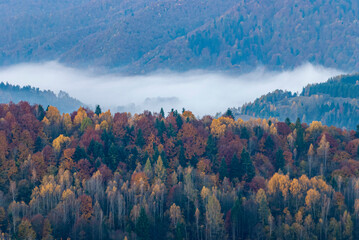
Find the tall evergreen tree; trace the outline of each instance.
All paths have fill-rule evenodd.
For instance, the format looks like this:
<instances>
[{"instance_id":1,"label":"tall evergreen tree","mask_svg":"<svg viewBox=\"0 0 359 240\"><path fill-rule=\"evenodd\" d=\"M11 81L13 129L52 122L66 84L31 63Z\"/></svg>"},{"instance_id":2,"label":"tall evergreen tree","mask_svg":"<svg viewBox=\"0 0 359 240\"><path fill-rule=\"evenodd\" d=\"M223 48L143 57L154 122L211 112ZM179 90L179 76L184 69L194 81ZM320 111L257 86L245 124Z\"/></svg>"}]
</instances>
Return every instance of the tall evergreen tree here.
<instances>
[{"instance_id":1,"label":"tall evergreen tree","mask_svg":"<svg viewBox=\"0 0 359 240\"><path fill-rule=\"evenodd\" d=\"M165 117L165 114L163 108L161 108L160 113L161 116L164 117Z\"/></svg>"},{"instance_id":2,"label":"tall evergreen tree","mask_svg":"<svg viewBox=\"0 0 359 240\"><path fill-rule=\"evenodd\" d=\"M302 126L299 118L298 117L295 126L297 134L296 141L296 146L298 154L299 157L301 153L302 153L305 148L304 131L303 127Z\"/></svg>"},{"instance_id":3,"label":"tall evergreen tree","mask_svg":"<svg viewBox=\"0 0 359 240\"><path fill-rule=\"evenodd\" d=\"M141 147L142 148L145 144L145 140L143 136L142 130L143 129L139 128L137 133L136 142L135 142L137 146Z\"/></svg>"},{"instance_id":4,"label":"tall evergreen tree","mask_svg":"<svg viewBox=\"0 0 359 240\"><path fill-rule=\"evenodd\" d=\"M99 116L102 112L102 111L99 105L97 105L95 110L95 114Z\"/></svg>"},{"instance_id":5,"label":"tall evergreen tree","mask_svg":"<svg viewBox=\"0 0 359 240\"><path fill-rule=\"evenodd\" d=\"M285 119L285 123L289 126L291 125L291 122L289 118L288 117Z\"/></svg>"},{"instance_id":6,"label":"tall evergreen tree","mask_svg":"<svg viewBox=\"0 0 359 240\"><path fill-rule=\"evenodd\" d=\"M241 174L241 170L242 171L240 163L238 158L236 154L234 154L231 161L230 170L230 177L231 179L238 178L240 181L242 176Z\"/></svg>"},{"instance_id":7,"label":"tall evergreen tree","mask_svg":"<svg viewBox=\"0 0 359 240\"><path fill-rule=\"evenodd\" d=\"M108 167L112 170L116 170L118 163L120 159L119 153L119 149L117 145L113 143L112 143L109 149L108 157L107 157L105 162Z\"/></svg>"},{"instance_id":8,"label":"tall evergreen tree","mask_svg":"<svg viewBox=\"0 0 359 240\"><path fill-rule=\"evenodd\" d=\"M98 158L102 158L104 157L103 146L102 144L98 142L93 139L92 139L87 150L87 153L90 157L92 154L92 156L94 160Z\"/></svg>"},{"instance_id":9,"label":"tall evergreen tree","mask_svg":"<svg viewBox=\"0 0 359 240\"><path fill-rule=\"evenodd\" d=\"M219 170L219 176L222 181L225 178L223 177L228 177L228 169L224 156L221 161L221 162Z\"/></svg>"},{"instance_id":10,"label":"tall evergreen tree","mask_svg":"<svg viewBox=\"0 0 359 240\"><path fill-rule=\"evenodd\" d=\"M283 155L283 151L280 147L276 153L276 159L275 164L276 170L277 172L280 168L283 172L285 164L285 160Z\"/></svg>"},{"instance_id":11,"label":"tall evergreen tree","mask_svg":"<svg viewBox=\"0 0 359 240\"><path fill-rule=\"evenodd\" d=\"M186 167L187 163L187 160L185 156L185 151L183 146L181 145L179 153L179 163L182 167Z\"/></svg>"},{"instance_id":12,"label":"tall evergreen tree","mask_svg":"<svg viewBox=\"0 0 359 240\"><path fill-rule=\"evenodd\" d=\"M234 116L232 111L229 107L223 116L232 118L233 120L234 118Z\"/></svg>"},{"instance_id":13,"label":"tall evergreen tree","mask_svg":"<svg viewBox=\"0 0 359 240\"><path fill-rule=\"evenodd\" d=\"M212 161L212 164L215 161L217 152L218 151L215 138L214 138L212 134L211 133L208 137L207 141L206 150L206 154L208 158Z\"/></svg>"},{"instance_id":14,"label":"tall evergreen tree","mask_svg":"<svg viewBox=\"0 0 359 240\"><path fill-rule=\"evenodd\" d=\"M231 210L231 218L233 226L232 227L232 235L233 239L238 239L241 232L243 235L242 227L243 229L244 216L243 211L242 196L240 192L239 191L237 199L234 204Z\"/></svg>"},{"instance_id":15,"label":"tall evergreen tree","mask_svg":"<svg viewBox=\"0 0 359 240\"><path fill-rule=\"evenodd\" d=\"M168 161L167 156L165 152L166 151L162 151L160 154L160 155L162 159L163 164L167 169L168 165Z\"/></svg>"},{"instance_id":16,"label":"tall evergreen tree","mask_svg":"<svg viewBox=\"0 0 359 240\"><path fill-rule=\"evenodd\" d=\"M137 220L136 227L136 233L139 238L139 239L144 240L151 239L150 232L150 222L148 218L144 208L141 208L139 216Z\"/></svg>"},{"instance_id":17,"label":"tall evergreen tree","mask_svg":"<svg viewBox=\"0 0 359 240\"><path fill-rule=\"evenodd\" d=\"M42 121L46 114L46 113L42 105L38 105L37 112L37 119L40 121Z\"/></svg>"},{"instance_id":18,"label":"tall evergreen tree","mask_svg":"<svg viewBox=\"0 0 359 240\"><path fill-rule=\"evenodd\" d=\"M178 240L182 240L186 238L185 227L183 223L178 222L176 226L175 233L175 239Z\"/></svg>"},{"instance_id":19,"label":"tall evergreen tree","mask_svg":"<svg viewBox=\"0 0 359 240\"><path fill-rule=\"evenodd\" d=\"M178 129L182 129L181 128L183 124L183 121L181 115L177 114L176 117L176 123L178 127Z\"/></svg>"},{"instance_id":20,"label":"tall evergreen tree","mask_svg":"<svg viewBox=\"0 0 359 240\"><path fill-rule=\"evenodd\" d=\"M249 153L247 152L245 148L244 147L241 154L240 169L240 178L244 178L242 177L246 176L246 181L249 182L254 178L255 174L255 169L251 160L250 157Z\"/></svg>"},{"instance_id":21,"label":"tall evergreen tree","mask_svg":"<svg viewBox=\"0 0 359 240\"><path fill-rule=\"evenodd\" d=\"M240 134L240 138L243 139L249 139L250 137L250 135L247 128L245 126L241 128Z\"/></svg>"},{"instance_id":22,"label":"tall evergreen tree","mask_svg":"<svg viewBox=\"0 0 359 240\"><path fill-rule=\"evenodd\" d=\"M79 160L87 158L87 155L85 149L81 147L78 144L73 155L73 160L76 162L80 161Z\"/></svg>"}]
</instances>

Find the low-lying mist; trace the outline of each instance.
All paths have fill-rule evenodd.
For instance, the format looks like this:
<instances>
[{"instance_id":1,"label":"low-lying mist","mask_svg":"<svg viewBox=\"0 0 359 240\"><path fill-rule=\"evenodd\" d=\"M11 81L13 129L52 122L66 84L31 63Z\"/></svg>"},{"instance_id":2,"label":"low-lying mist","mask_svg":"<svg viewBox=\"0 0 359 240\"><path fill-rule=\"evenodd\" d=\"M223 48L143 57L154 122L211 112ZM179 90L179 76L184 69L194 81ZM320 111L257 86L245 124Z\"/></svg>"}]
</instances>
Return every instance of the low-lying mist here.
<instances>
[{"instance_id":1,"label":"low-lying mist","mask_svg":"<svg viewBox=\"0 0 359 240\"><path fill-rule=\"evenodd\" d=\"M119 111L141 112L145 110L158 112L162 106L167 113L172 108L180 110L183 108L188 109L198 115L214 114L225 111L228 107L238 107L247 102L251 101L260 96L276 89L288 90L295 92L301 91L304 86L310 83L324 82L330 77L340 74L338 70L305 64L291 71L275 72L260 68L250 73L236 76L202 71L192 71L184 73L164 72L158 72L146 75L136 76L125 76L117 74L96 74L91 71L80 70L66 67L56 62L49 62L40 64L22 64L0 69L0 81L22 86L29 85L43 89L49 89L55 92L62 90L92 107L99 103L103 109L109 109Z\"/></svg>"}]
</instances>

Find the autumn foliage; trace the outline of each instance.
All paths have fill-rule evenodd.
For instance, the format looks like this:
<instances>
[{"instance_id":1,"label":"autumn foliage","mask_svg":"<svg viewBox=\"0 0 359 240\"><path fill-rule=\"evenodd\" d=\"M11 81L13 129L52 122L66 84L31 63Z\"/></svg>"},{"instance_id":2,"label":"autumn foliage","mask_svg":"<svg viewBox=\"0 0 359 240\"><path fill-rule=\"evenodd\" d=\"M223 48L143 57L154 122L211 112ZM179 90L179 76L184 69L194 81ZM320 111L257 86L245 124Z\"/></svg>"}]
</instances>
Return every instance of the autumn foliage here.
<instances>
[{"instance_id":1,"label":"autumn foliage","mask_svg":"<svg viewBox=\"0 0 359 240\"><path fill-rule=\"evenodd\" d=\"M62 114L52 106L39 115L39 106L22 103L0 105L0 229L4 239L232 239L359 239L359 141L357 132L324 126L319 121L307 125L298 120L294 123L260 119L243 120L225 116L215 119L208 116L198 119L188 110L180 114L176 111L165 114L146 112L139 114L100 112L82 108L72 114Z\"/></svg>"}]
</instances>

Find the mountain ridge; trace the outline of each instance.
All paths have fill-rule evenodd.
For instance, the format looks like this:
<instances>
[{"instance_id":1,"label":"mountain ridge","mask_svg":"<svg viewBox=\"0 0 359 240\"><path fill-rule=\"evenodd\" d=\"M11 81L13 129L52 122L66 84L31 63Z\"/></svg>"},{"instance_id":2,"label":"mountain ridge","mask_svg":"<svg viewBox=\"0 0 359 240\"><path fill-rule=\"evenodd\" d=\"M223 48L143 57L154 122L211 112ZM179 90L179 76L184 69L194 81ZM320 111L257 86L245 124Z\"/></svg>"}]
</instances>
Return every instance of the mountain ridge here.
<instances>
[{"instance_id":1,"label":"mountain ridge","mask_svg":"<svg viewBox=\"0 0 359 240\"><path fill-rule=\"evenodd\" d=\"M132 74L145 73L162 69L178 70L183 71L197 68L230 71L243 71L263 65L274 70L286 69L300 65L305 61L351 72L359 68L359 53L356 47L358 32L358 22L355 17L359 11L358 3L354 2L324 0L312 2L295 1L288 3L282 0L273 4L268 0L263 1L253 0L239 2L231 0L219 1L215 0L209 1L175 0L147 2L142 0L130 1L118 1L110 0L98 2L86 0L57 3L53 6L46 1L42 0L32 4L28 3L19 6L19 1L3 2L0 20L4 23L0 30L5 33L0 43L0 64L7 65L23 62L34 62L58 59L63 63L70 66L81 67L97 66Z\"/></svg>"},{"instance_id":2,"label":"mountain ridge","mask_svg":"<svg viewBox=\"0 0 359 240\"><path fill-rule=\"evenodd\" d=\"M337 127L345 127L349 129L356 129L359 121L359 98L357 81L359 80L359 74L342 75L334 77L323 83L310 84L303 88L302 92L299 94L281 90L277 90L264 95L249 103L243 105L240 109L234 110L237 116L244 115L255 117L266 118L275 117L282 121L288 118L293 121L299 118L304 122L320 121L324 124L329 126L333 125Z\"/></svg>"}]
</instances>

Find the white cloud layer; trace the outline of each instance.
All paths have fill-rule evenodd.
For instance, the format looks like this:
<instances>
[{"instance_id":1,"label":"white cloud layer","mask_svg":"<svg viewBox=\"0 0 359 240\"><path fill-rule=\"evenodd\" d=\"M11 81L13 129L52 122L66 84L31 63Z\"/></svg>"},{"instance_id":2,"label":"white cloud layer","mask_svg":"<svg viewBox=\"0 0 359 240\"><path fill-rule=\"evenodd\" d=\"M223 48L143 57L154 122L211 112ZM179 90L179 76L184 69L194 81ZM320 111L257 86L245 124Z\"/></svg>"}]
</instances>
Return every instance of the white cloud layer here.
<instances>
[{"instance_id":1,"label":"white cloud layer","mask_svg":"<svg viewBox=\"0 0 359 240\"><path fill-rule=\"evenodd\" d=\"M91 71L80 70L66 67L56 62L49 62L40 64L22 64L0 69L0 81L22 86L29 85L56 92L63 90L90 106L101 105L103 109L114 109L118 106L125 106L119 110L142 112L144 109L159 112L161 105L167 113L172 108L180 110L184 107L192 111L197 115L213 114L224 111L229 107L240 107L243 103L251 101L260 96L276 89L288 90L296 92L301 91L303 87L310 83L325 82L328 78L343 73L337 70L305 64L291 71L275 72L260 68L250 73L241 75L229 75L218 73L211 73L203 71L192 71L184 73L164 72L159 72L141 76L124 76L117 74L96 74Z\"/></svg>"}]
</instances>

